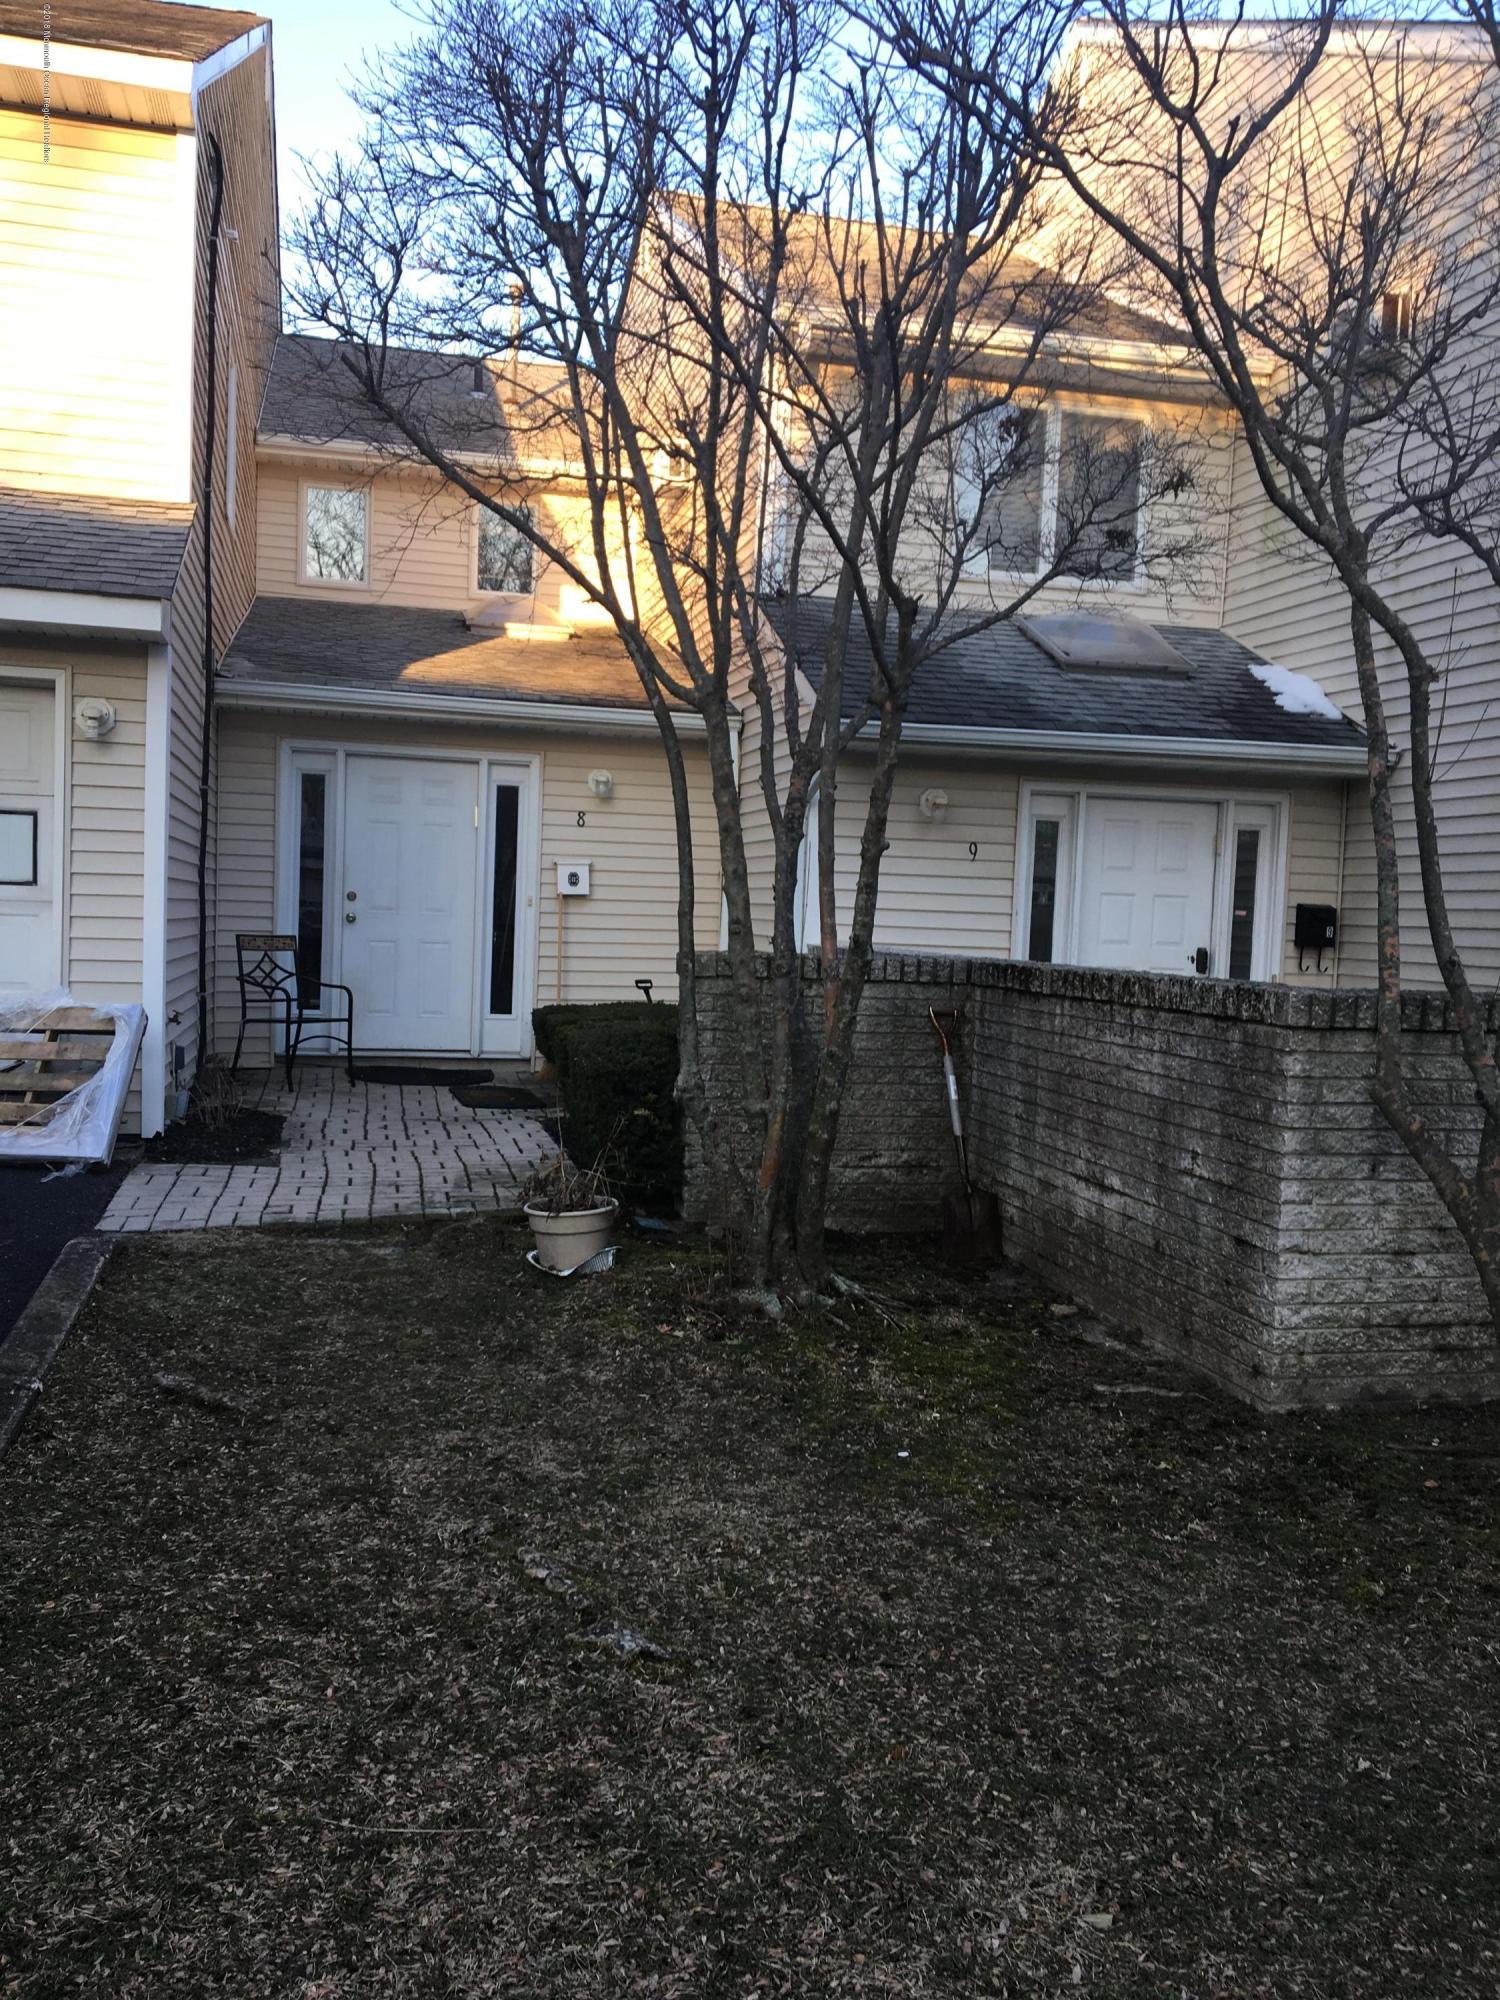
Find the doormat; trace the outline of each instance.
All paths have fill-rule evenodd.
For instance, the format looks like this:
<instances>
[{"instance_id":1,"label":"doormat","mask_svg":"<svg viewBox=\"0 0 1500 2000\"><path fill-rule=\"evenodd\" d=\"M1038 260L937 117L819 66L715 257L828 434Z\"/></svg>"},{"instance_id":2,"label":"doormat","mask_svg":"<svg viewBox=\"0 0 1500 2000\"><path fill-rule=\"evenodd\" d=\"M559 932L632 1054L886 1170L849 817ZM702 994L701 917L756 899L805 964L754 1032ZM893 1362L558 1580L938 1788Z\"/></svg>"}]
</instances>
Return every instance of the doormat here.
<instances>
[{"instance_id":1,"label":"doormat","mask_svg":"<svg viewBox=\"0 0 1500 2000\"><path fill-rule=\"evenodd\" d=\"M451 1091L458 1102L467 1108L489 1108L532 1111L546 1108L544 1101L537 1092L523 1088L486 1082L454 1084Z\"/></svg>"},{"instance_id":2,"label":"doormat","mask_svg":"<svg viewBox=\"0 0 1500 2000\"><path fill-rule=\"evenodd\" d=\"M494 1073L490 1068L395 1066L376 1066L356 1065L353 1070L353 1080L365 1084L443 1086L486 1084L492 1081Z\"/></svg>"}]
</instances>

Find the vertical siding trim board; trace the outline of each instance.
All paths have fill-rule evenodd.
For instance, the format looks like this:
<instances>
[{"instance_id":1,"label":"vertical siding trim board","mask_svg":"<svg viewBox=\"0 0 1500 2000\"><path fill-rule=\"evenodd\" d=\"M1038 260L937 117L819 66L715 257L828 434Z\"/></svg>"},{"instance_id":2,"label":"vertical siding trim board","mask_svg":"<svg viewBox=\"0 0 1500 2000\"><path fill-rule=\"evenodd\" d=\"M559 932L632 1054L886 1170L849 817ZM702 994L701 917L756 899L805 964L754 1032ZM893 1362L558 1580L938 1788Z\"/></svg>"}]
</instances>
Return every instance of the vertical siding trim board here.
<instances>
[{"instance_id":1,"label":"vertical siding trim board","mask_svg":"<svg viewBox=\"0 0 1500 2000\"><path fill-rule=\"evenodd\" d=\"M140 1077L142 1137L158 1134L165 1125L167 1065L166 918L172 693L173 675L170 645L149 647L147 657L143 893L142 990L147 1024L142 1046Z\"/></svg>"}]
</instances>

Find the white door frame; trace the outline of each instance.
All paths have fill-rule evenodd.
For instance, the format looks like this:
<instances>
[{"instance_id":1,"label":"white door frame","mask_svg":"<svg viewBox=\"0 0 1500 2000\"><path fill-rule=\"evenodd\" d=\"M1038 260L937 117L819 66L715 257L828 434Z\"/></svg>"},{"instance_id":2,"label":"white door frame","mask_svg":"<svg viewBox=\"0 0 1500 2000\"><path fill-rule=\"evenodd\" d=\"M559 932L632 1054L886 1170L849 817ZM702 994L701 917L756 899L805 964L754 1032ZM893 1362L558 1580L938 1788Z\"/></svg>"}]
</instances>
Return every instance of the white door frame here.
<instances>
[{"instance_id":1,"label":"white door frame","mask_svg":"<svg viewBox=\"0 0 1500 2000\"><path fill-rule=\"evenodd\" d=\"M481 772L480 835L483 843L478 874L476 1012L475 1053L519 1060L530 1058L533 1041L531 1021L538 969L542 757L534 753L486 755ZM520 776L522 797L518 818L516 870L517 890L512 1017L488 1014L489 954L495 849L495 801L497 786ZM502 1034L500 1024L512 1018L517 1024L513 1035Z\"/></svg>"},{"instance_id":2,"label":"white door frame","mask_svg":"<svg viewBox=\"0 0 1500 2000\"><path fill-rule=\"evenodd\" d=\"M342 878L345 769L349 756L468 764L476 768L479 793L474 902L471 914L475 944L470 1000L470 1054L485 1054L487 1015L485 1011L489 976L488 919L493 879L493 800L496 777L508 771L525 771L527 781L518 836L518 874L516 994L521 1023L519 1060L531 1054L531 1016L537 971L543 757L536 753L471 751L339 740L287 738L279 745L275 850L275 929L291 933L297 928L300 811L299 780L303 770L323 770L329 779L325 810L324 929L325 976L330 982L343 980Z\"/></svg>"},{"instance_id":3,"label":"white door frame","mask_svg":"<svg viewBox=\"0 0 1500 2000\"><path fill-rule=\"evenodd\" d=\"M0 662L0 682L48 683L52 687L54 704L52 865L55 888L52 904L52 962L55 984L66 985L65 941L67 936L68 872L66 863L69 850L68 831L71 816L69 793L69 747L71 736L70 670L66 667L32 667Z\"/></svg>"},{"instance_id":4,"label":"white door frame","mask_svg":"<svg viewBox=\"0 0 1500 2000\"><path fill-rule=\"evenodd\" d=\"M1034 798L1055 798L1071 802L1072 824L1065 896L1060 875L1052 963L1075 964L1078 915L1081 906L1085 827L1089 803L1115 799L1135 804L1210 803L1218 808L1212 906L1209 977L1227 978L1237 811L1246 807L1246 823L1258 826L1266 836L1257 879L1257 919L1253 933L1251 978L1272 981L1281 976L1291 800L1290 793L1225 791L1211 786L1192 787L1082 781L1054 782L1026 779L1020 787L1012 956L1023 960L1028 954L1033 857Z\"/></svg>"}]
</instances>

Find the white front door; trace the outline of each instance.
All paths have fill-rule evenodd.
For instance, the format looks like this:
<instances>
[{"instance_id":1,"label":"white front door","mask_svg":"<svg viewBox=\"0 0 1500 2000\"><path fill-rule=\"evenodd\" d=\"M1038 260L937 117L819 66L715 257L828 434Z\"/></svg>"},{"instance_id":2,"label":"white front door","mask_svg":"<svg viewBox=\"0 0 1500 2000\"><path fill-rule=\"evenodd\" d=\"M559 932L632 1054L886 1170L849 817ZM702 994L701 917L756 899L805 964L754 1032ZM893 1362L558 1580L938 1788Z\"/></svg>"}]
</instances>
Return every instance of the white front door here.
<instances>
[{"instance_id":1,"label":"white front door","mask_svg":"<svg viewBox=\"0 0 1500 2000\"><path fill-rule=\"evenodd\" d=\"M1082 855L1077 959L1084 965L1185 975L1199 968L1198 952L1211 952L1218 815L1216 804L1090 797L1087 803ZM1218 970L1205 958L1201 969Z\"/></svg>"},{"instance_id":2,"label":"white front door","mask_svg":"<svg viewBox=\"0 0 1500 2000\"><path fill-rule=\"evenodd\" d=\"M55 830L55 698L51 685L0 684L0 998L15 998L41 993L59 982L54 846Z\"/></svg>"},{"instance_id":3,"label":"white front door","mask_svg":"<svg viewBox=\"0 0 1500 2000\"><path fill-rule=\"evenodd\" d=\"M353 991L356 1047L465 1054L473 1047L478 770L470 763L350 754L346 763L342 886L337 924L342 940L342 979Z\"/></svg>"}]
</instances>

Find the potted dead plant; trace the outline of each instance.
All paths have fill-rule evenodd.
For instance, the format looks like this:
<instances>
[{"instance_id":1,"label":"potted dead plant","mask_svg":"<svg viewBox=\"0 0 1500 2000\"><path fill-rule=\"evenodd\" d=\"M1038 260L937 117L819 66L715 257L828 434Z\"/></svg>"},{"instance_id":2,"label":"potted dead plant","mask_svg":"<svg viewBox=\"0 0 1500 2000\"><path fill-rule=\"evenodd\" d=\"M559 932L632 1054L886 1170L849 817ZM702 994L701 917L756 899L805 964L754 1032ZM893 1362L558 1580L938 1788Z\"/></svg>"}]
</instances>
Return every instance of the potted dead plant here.
<instances>
[{"instance_id":1,"label":"potted dead plant","mask_svg":"<svg viewBox=\"0 0 1500 2000\"><path fill-rule=\"evenodd\" d=\"M524 1210L534 1234L538 1260L550 1270L570 1271L600 1253L609 1244L619 1204L610 1194L601 1162L584 1169L575 1168L560 1149L553 1160L533 1173L522 1188Z\"/></svg>"}]
</instances>

